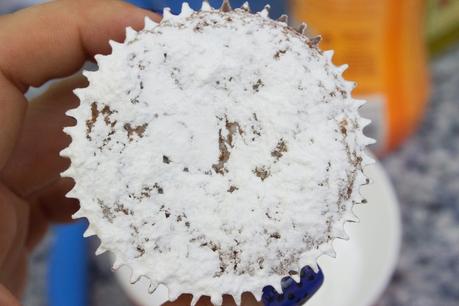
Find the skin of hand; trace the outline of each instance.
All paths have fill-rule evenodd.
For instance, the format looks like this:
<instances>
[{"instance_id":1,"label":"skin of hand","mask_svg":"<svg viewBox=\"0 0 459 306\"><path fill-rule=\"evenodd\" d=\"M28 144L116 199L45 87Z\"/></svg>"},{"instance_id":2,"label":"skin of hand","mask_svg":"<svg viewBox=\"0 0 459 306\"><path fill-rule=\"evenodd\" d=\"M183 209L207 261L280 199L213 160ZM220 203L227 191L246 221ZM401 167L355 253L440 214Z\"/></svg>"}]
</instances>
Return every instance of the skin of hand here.
<instances>
[{"instance_id":1,"label":"skin of hand","mask_svg":"<svg viewBox=\"0 0 459 306\"><path fill-rule=\"evenodd\" d=\"M62 0L35 6L0 17L0 112L0 306L19 306L18 298L24 289L28 254L44 235L49 223L70 221L72 213L78 209L78 201L64 197L72 187L73 181L60 178L59 174L69 166L69 160L59 157L59 152L69 144L70 140L62 131L63 127L75 124L71 118L65 116L65 111L78 105L77 99L72 93L73 88L86 86L85 81L81 76L64 80L30 103L25 99L24 94L30 86L37 87L52 79L68 77L79 71L86 60L91 60L94 54L110 54L109 39L120 41L124 40L126 25L139 30L143 28L145 15L159 22L160 16L119 1L99 0Z\"/></svg>"},{"instance_id":2,"label":"skin of hand","mask_svg":"<svg viewBox=\"0 0 459 306\"><path fill-rule=\"evenodd\" d=\"M69 166L70 161L59 156L59 152L72 141L62 130L65 126L75 125L74 119L64 115L67 110L78 106L78 101L71 91L75 88L87 86L86 80L79 75L71 76L80 70L85 61L92 59L95 54L110 54L109 40L124 41L126 25L138 30L143 28L145 15L159 22L160 16L117 0L62 0L31 7L8 15L0 16L0 206L0 306L20 306L19 298L24 290L27 267L27 256L44 235L50 223L71 221L71 214L78 209L78 200L65 198L65 194L73 187L73 180L61 178L59 174ZM24 95L30 86L39 87L49 80L68 77L53 86L46 92L29 103ZM167 306L185 306L190 304L191 296L183 294L177 301L166 303ZM243 294L243 305L259 305L251 294ZM209 299L204 296L198 304L202 306L211 305ZM235 305L231 297L225 297L223 305Z\"/></svg>"}]
</instances>

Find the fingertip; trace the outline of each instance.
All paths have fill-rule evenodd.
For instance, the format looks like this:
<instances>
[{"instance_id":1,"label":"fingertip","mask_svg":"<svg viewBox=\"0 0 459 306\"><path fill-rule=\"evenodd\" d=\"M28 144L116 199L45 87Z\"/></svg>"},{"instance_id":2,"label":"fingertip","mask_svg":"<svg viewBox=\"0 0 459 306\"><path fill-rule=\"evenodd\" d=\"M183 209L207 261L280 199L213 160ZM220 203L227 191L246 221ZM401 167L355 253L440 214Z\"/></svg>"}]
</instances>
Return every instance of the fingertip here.
<instances>
[{"instance_id":1,"label":"fingertip","mask_svg":"<svg viewBox=\"0 0 459 306\"><path fill-rule=\"evenodd\" d=\"M18 300L14 297L10 291L6 289L3 285L0 284L0 305L16 306L20 306L20 304Z\"/></svg>"},{"instance_id":2,"label":"fingertip","mask_svg":"<svg viewBox=\"0 0 459 306\"><path fill-rule=\"evenodd\" d=\"M150 11L142 9L143 12L145 12L145 16L149 17L151 20L157 23L159 23L161 21L162 17L157 13Z\"/></svg>"},{"instance_id":3,"label":"fingertip","mask_svg":"<svg viewBox=\"0 0 459 306\"><path fill-rule=\"evenodd\" d=\"M126 37L126 33L125 29L131 26L134 30L139 31L145 28L145 18L147 17L155 22L159 22L161 20L161 16L151 11L143 9L126 2L118 1L99 1L97 7L93 5L85 9L89 15L89 20L93 20L91 24L85 23L87 24L80 25L83 33L82 38L91 39L91 35L85 35L90 33L94 34L93 39L99 42L102 40L105 42L104 46L99 51L89 55L95 55L96 53L107 54L110 50L108 42L111 39L119 42L124 41ZM103 2L110 2L110 6L105 3ZM90 40L88 46L92 45ZM97 45L96 41L93 45ZM91 47L87 49L91 51ZM95 52L98 48L94 48Z\"/></svg>"}]
</instances>

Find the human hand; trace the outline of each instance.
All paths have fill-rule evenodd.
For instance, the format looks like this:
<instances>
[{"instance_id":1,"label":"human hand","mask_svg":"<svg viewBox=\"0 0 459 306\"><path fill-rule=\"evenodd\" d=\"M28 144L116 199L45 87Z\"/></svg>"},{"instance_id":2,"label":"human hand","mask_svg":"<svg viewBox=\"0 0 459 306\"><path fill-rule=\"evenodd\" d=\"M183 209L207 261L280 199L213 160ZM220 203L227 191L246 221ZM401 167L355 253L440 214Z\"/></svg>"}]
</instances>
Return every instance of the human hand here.
<instances>
[{"instance_id":1,"label":"human hand","mask_svg":"<svg viewBox=\"0 0 459 306\"><path fill-rule=\"evenodd\" d=\"M53 87L29 104L24 95L30 86L38 87L51 79L69 76L78 71L86 60L97 54L106 54L110 52L109 39L120 41L124 39L126 25L138 30L143 28L145 15L158 21L160 16L119 1L102 0L96 1L89 0L69 1L62 0L33 7L0 18L0 206L0 306L19 306L17 298L23 290L26 273L27 255L43 236L49 223L68 221L71 215L78 207L77 200L65 198L65 194L72 188L72 181L60 178L59 174L69 166L69 161L59 156L59 152L71 141L62 131L63 127L73 125L72 119L65 116L65 111L78 105L77 99L72 93L72 89L86 86L82 77L68 79Z\"/></svg>"}]
</instances>

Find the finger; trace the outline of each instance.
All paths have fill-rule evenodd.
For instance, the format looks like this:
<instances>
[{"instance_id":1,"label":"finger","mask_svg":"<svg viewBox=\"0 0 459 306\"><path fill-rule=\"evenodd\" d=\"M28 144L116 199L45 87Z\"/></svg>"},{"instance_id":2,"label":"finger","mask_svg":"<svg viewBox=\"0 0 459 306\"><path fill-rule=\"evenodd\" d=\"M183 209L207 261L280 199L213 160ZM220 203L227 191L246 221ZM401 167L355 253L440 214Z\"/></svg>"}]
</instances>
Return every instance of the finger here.
<instances>
[{"instance_id":1,"label":"finger","mask_svg":"<svg viewBox=\"0 0 459 306\"><path fill-rule=\"evenodd\" d=\"M14 88L4 75L3 76L0 71L0 91L1 93L0 98L0 171L4 166L7 159L13 149L20 131L20 127L27 107L27 103L22 93Z\"/></svg>"},{"instance_id":2,"label":"finger","mask_svg":"<svg viewBox=\"0 0 459 306\"><path fill-rule=\"evenodd\" d=\"M8 189L0 183L0 243L0 270L6 260L7 256L14 245L15 241L15 237L17 232L16 211L14 207L11 203L11 200L9 196L9 192L4 191ZM0 271L0 282L1 280L1 269Z\"/></svg>"},{"instance_id":3,"label":"finger","mask_svg":"<svg viewBox=\"0 0 459 306\"><path fill-rule=\"evenodd\" d=\"M192 297L193 296L189 294L185 294L180 296L177 300L170 302L166 302L161 306L186 306L191 304ZM247 292L242 295L241 304L243 306L260 306L263 305L259 302L257 302L253 294ZM196 305L199 306L211 306L212 304L209 297L203 295L198 301ZM232 306L236 305L233 297L228 295L224 295L222 305L225 306Z\"/></svg>"},{"instance_id":4,"label":"finger","mask_svg":"<svg viewBox=\"0 0 459 306\"><path fill-rule=\"evenodd\" d=\"M65 196L72 188L74 184L73 180L68 178L61 178L47 188L38 192L36 196L44 215L49 222L56 223L71 222L72 220L71 216L79 209L79 201L72 198L68 198Z\"/></svg>"},{"instance_id":5,"label":"finger","mask_svg":"<svg viewBox=\"0 0 459 306\"><path fill-rule=\"evenodd\" d=\"M24 249L26 239L29 227L29 205L9 190L4 185L0 184L0 210L3 214L0 214L0 226L1 230L0 243L2 247L0 250L0 283L4 283L14 271L13 269L16 267L17 261Z\"/></svg>"},{"instance_id":6,"label":"finger","mask_svg":"<svg viewBox=\"0 0 459 306\"><path fill-rule=\"evenodd\" d=\"M193 295L187 294L182 294L178 299L172 302L167 302L161 305L164 306L188 306L191 304L192 296Z\"/></svg>"},{"instance_id":7,"label":"finger","mask_svg":"<svg viewBox=\"0 0 459 306\"><path fill-rule=\"evenodd\" d=\"M30 228L34 230L29 231L26 243L26 246L29 251L33 249L42 239L46 233L49 223L57 223L72 222L72 216L79 208L79 204L78 200L66 197L67 192L74 186L73 180L66 178L60 178L52 184L45 188L36 192L28 198L31 207L30 218Z\"/></svg>"},{"instance_id":8,"label":"finger","mask_svg":"<svg viewBox=\"0 0 459 306\"><path fill-rule=\"evenodd\" d=\"M12 154L0 176L5 183L18 194L27 196L55 181L59 177L59 173L68 168L69 160L59 156L59 152L67 146L71 141L70 137L63 132L63 128L74 124L74 120L64 114L69 108L75 108L78 104L77 98L72 91L75 87L87 87L87 80L80 75L60 82L50 87L47 92L32 101L28 110L20 138Z\"/></svg>"},{"instance_id":9,"label":"finger","mask_svg":"<svg viewBox=\"0 0 459 306\"><path fill-rule=\"evenodd\" d=\"M28 200L31 204L31 209L30 228L34 230L28 232L29 233L26 244L28 250L32 250L41 240L45 236L49 223L68 223L73 221L72 216L79 208L79 201L65 196L72 188L74 184L73 180L68 178L60 178L54 182L54 183L30 196Z\"/></svg>"},{"instance_id":10,"label":"finger","mask_svg":"<svg viewBox=\"0 0 459 306\"><path fill-rule=\"evenodd\" d=\"M4 267L9 257L17 255L21 250L24 243L28 228L29 205L26 202L19 198L0 182L0 247L0 283L1 281L1 275L3 271L2 267Z\"/></svg>"},{"instance_id":11,"label":"finger","mask_svg":"<svg viewBox=\"0 0 459 306\"><path fill-rule=\"evenodd\" d=\"M27 270L27 252L25 248L15 260L14 265L12 265L12 269L10 271L10 275L8 276L8 280L5 284L6 288L15 296L19 298L21 297L24 291L26 282Z\"/></svg>"},{"instance_id":12,"label":"finger","mask_svg":"<svg viewBox=\"0 0 459 306\"><path fill-rule=\"evenodd\" d=\"M18 300L14 297L10 291L6 289L3 285L0 284L0 305L9 306L21 306Z\"/></svg>"},{"instance_id":13,"label":"finger","mask_svg":"<svg viewBox=\"0 0 459 306\"><path fill-rule=\"evenodd\" d=\"M0 72L0 106L2 110L0 114L0 169L2 169L15 144L16 139L19 134L21 125L27 104L22 94L26 91L29 86L39 86L49 79L67 76L78 70L87 58L97 53L106 54L110 49L108 43L108 39L123 40L125 33L124 28L129 25L138 29L143 26L143 19L146 14L158 21L158 16L152 13L119 1L102 0L98 1L81 0L79 1L56 1L22 10L17 13L0 17ZM18 35L18 33L27 33L27 35Z\"/></svg>"},{"instance_id":14,"label":"finger","mask_svg":"<svg viewBox=\"0 0 459 306\"><path fill-rule=\"evenodd\" d=\"M241 305L246 306L260 306L263 304L259 302L258 302L252 293L246 292L242 294L242 296Z\"/></svg>"},{"instance_id":15,"label":"finger","mask_svg":"<svg viewBox=\"0 0 459 306\"><path fill-rule=\"evenodd\" d=\"M210 297L206 296L202 296L198 301L196 305L199 306L213 306L213 303L212 305ZM175 304L174 306L176 306Z\"/></svg>"},{"instance_id":16,"label":"finger","mask_svg":"<svg viewBox=\"0 0 459 306\"><path fill-rule=\"evenodd\" d=\"M40 205L36 203L31 202L30 209L30 217L29 224L30 228L26 242L26 249L30 252L36 247L46 234L48 227L48 221L42 210Z\"/></svg>"},{"instance_id":17,"label":"finger","mask_svg":"<svg viewBox=\"0 0 459 306\"><path fill-rule=\"evenodd\" d=\"M236 303L234 299L231 295L225 295L224 294L223 299L222 305L225 306L239 306L237 305L236 304Z\"/></svg>"},{"instance_id":18,"label":"finger","mask_svg":"<svg viewBox=\"0 0 459 306\"><path fill-rule=\"evenodd\" d=\"M5 17L0 21L1 29L0 37L2 42L0 49L0 67L4 74L23 90L30 86L39 86L50 79L70 75L77 71L88 57L101 53L105 54L110 52L109 39L120 40L125 39L125 26L131 26L136 29L141 29L144 24L144 17L147 15L156 20L160 20L158 15L120 1L106 0L80 0L78 1L54 1L41 5L31 7ZM18 35L18 33L27 33L27 35Z\"/></svg>"}]
</instances>

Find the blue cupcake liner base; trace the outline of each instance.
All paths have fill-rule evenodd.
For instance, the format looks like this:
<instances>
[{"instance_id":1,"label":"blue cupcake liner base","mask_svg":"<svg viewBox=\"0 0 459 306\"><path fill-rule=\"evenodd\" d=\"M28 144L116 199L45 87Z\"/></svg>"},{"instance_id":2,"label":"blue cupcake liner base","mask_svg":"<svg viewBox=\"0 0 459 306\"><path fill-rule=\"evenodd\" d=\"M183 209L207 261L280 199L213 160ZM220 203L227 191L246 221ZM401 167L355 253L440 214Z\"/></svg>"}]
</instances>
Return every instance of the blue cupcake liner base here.
<instances>
[{"instance_id":1,"label":"blue cupcake liner base","mask_svg":"<svg viewBox=\"0 0 459 306\"><path fill-rule=\"evenodd\" d=\"M295 281L290 277L283 278L281 282L282 292L278 293L272 286L267 286L263 288L262 301L265 306L297 306L302 305L308 301L320 288L324 281L324 276L320 268L316 273L311 267L307 266L300 271L300 281L299 283Z\"/></svg>"}]
</instances>

